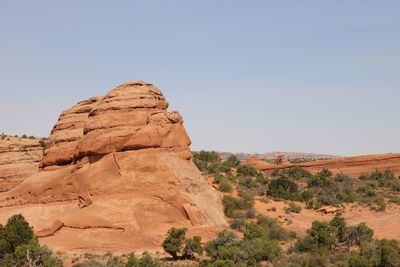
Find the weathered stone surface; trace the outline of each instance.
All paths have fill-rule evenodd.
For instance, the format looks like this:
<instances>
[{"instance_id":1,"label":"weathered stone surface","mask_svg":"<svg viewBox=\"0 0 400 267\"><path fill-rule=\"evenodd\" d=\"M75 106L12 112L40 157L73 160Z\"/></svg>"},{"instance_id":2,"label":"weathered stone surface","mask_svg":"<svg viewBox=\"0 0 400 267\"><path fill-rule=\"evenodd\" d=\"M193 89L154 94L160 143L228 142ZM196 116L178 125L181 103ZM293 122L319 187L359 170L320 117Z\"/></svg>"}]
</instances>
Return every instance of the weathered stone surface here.
<instances>
[{"instance_id":1,"label":"weathered stone surface","mask_svg":"<svg viewBox=\"0 0 400 267\"><path fill-rule=\"evenodd\" d=\"M54 165L63 165L70 164L74 158L74 152L77 144L83 135L83 130L89 114L93 107L100 99L100 97L94 97L80 102L66 111L62 112L57 123L53 128L50 136L48 139L46 146L45 155L41 163L43 167Z\"/></svg>"},{"instance_id":2,"label":"weathered stone surface","mask_svg":"<svg viewBox=\"0 0 400 267\"><path fill-rule=\"evenodd\" d=\"M38 171L38 166L43 154L43 148L40 144L41 139L37 138L31 139L4 135L0 140L0 192L9 190L13 188L23 181L24 179Z\"/></svg>"},{"instance_id":3,"label":"weathered stone surface","mask_svg":"<svg viewBox=\"0 0 400 267\"><path fill-rule=\"evenodd\" d=\"M22 213L34 227L41 237L40 241L54 249L71 250L91 250L123 252L144 249L159 249L166 232L172 226L189 228L192 233L211 237L226 224L219 193L203 177L191 160L190 140L183 126L183 120L179 112L167 112L168 103L157 88L144 82L133 82L119 86L104 97L82 102L62 114L51 135L43 162L44 169L28 178L16 187L6 192L0 193L0 223L4 222L12 213Z\"/></svg>"},{"instance_id":4,"label":"weathered stone surface","mask_svg":"<svg viewBox=\"0 0 400 267\"><path fill-rule=\"evenodd\" d=\"M110 92L96 104L90 112L88 120L84 128L84 135L78 143L75 152L75 158L79 159L85 156L92 155L98 155L121 151L144 149L145 148L165 148L179 153L185 157L190 157L189 150L189 146L191 142L183 126L183 120L178 112L167 112L168 104L160 91L153 85L143 82L131 82L119 86Z\"/></svg>"}]
</instances>

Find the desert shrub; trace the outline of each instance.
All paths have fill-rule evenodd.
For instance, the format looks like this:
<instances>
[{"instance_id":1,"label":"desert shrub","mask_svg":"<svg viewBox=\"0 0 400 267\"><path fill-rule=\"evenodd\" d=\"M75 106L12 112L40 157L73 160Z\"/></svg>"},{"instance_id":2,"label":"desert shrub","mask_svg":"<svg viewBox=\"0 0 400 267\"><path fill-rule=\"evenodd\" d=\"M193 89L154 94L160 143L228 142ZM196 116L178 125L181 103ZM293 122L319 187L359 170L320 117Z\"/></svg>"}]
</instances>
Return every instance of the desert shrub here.
<instances>
[{"instance_id":1,"label":"desert shrub","mask_svg":"<svg viewBox=\"0 0 400 267\"><path fill-rule=\"evenodd\" d=\"M357 198L356 192L354 191L352 179L346 175L342 173L337 174L335 177L332 177L332 173L327 169L323 169L322 171L311 177L308 181L308 188L312 191L315 198L315 203L313 204L315 207L319 207L323 205L329 205L336 206L342 203L350 203L354 202ZM311 206L310 200L309 202L306 202L307 206Z\"/></svg>"},{"instance_id":2,"label":"desert shrub","mask_svg":"<svg viewBox=\"0 0 400 267\"><path fill-rule=\"evenodd\" d=\"M140 258L138 266L141 267L160 267L161 265L160 261L151 256L148 252L144 252L141 258Z\"/></svg>"},{"instance_id":3,"label":"desert shrub","mask_svg":"<svg viewBox=\"0 0 400 267\"><path fill-rule=\"evenodd\" d=\"M257 222L250 222L246 224L244 233L243 235L245 240L249 240L259 238L269 238L269 233L268 228L260 226Z\"/></svg>"},{"instance_id":4,"label":"desert shrub","mask_svg":"<svg viewBox=\"0 0 400 267\"><path fill-rule=\"evenodd\" d=\"M194 152L193 155L193 161L200 171L205 172L209 174L217 174L219 165L220 165L221 159L217 152L211 151L212 152L205 151L201 151L199 152Z\"/></svg>"},{"instance_id":5,"label":"desert shrub","mask_svg":"<svg viewBox=\"0 0 400 267\"><path fill-rule=\"evenodd\" d=\"M400 248L399 241L393 240L388 240L384 239L382 240L378 240L367 242L362 243L360 250L360 255L364 257L369 260L370 266L377 266L394 267L400 266Z\"/></svg>"},{"instance_id":6,"label":"desert shrub","mask_svg":"<svg viewBox=\"0 0 400 267\"><path fill-rule=\"evenodd\" d=\"M201 237L199 236L195 236L186 240L185 246L184 249L183 247L182 258L187 259L195 259L195 255L202 255L203 253L203 249L201 245Z\"/></svg>"},{"instance_id":7,"label":"desert shrub","mask_svg":"<svg viewBox=\"0 0 400 267\"><path fill-rule=\"evenodd\" d=\"M254 196L250 193L244 193L242 192L241 196L238 198L233 197L228 195L225 195L222 200L222 201L224 208L224 212L226 216L232 218L236 216L238 210L247 210L245 211L252 209L254 205Z\"/></svg>"},{"instance_id":8,"label":"desert shrub","mask_svg":"<svg viewBox=\"0 0 400 267\"><path fill-rule=\"evenodd\" d=\"M7 223L4 227L0 224L0 258L9 253L13 253L17 247L21 245L28 244L29 240L35 239L32 228L21 214L17 214L19 215L14 215L8 219Z\"/></svg>"},{"instance_id":9,"label":"desert shrub","mask_svg":"<svg viewBox=\"0 0 400 267\"><path fill-rule=\"evenodd\" d=\"M348 267L372 267L372 266L366 258L357 254L351 256L348 261Z\"/></svg>"},{"instance_id":10,"label":"desert shrub","mask_svg":"<svg viewBox=\"0 0 400 267\"><path fill-rule=\"evenodd\" d=\"M245 217L241 216L237 216L231 220L230 225L231 228L241 232L245 230L246 225L247 221Z\"/></svg>"},{"instance_id":11,"label":"desert shrub","mask_svg":"<svg viewBox=\"0 0 400 267\"><path fill-rule=\"evenodd\" d=\"M1 137L2 140L6 138L8 136L6 135L3 133L2 132Z\"/></svg>"},{"instance_id":12,"label":"desert shrub","mask_svg":"<svg viewBox=\"0 0 400 267\"><path fill-rule=\"evenodd\" d=\"M254 205L254 197L253 193L245 190L243 191L239 191L240 196L239 199L239 208L242 209L252 209Z\"/></svg>"},{"instance_id":13,"label":"desert shrub","mask_svg":"<svg viewBox=\"0 0 400 267\"><path fill-rule=\"evenodd\" d=\"M252 190L257 190L259 188L259 184L257 183L255 179L251 178L253 177L246 176L239 179L239 186Z\"/></svg>"},{"instance_id":14,"label":"desert shrub","mask_svg":"<svg viewBox=\"0 0 400 267\"><path fill-rule=\"evenodd\" d=\"M349 238L348 236L350 245L361 245L362 242L370 242L372 239L374 232L371 228L369 228L365 223L361 223L356 226L349 226L348 228Z\"/></svg>"},{"instance_id":15,"label":"desert shrub","mask_svg":"<svg viewBox=\"0 0 400 267\"><path fill-rule=\"evenodd\" d=\"M310 252L330 250L335 243L336 245L336 240L334 236L335 232L335 228L326 222L314 221L312 225L311 229L307 230L307 236L302 239L299 239L295 245L295 250L302 252Z\"/></svg>"},{"instance_id":16,"label":"desert shrub","mask_svg":"<svg viewBox=\"0 0 400 267\"><path fill-rule=\"evenodd\" d=\"M328 258L324 255L316 254L293 254L286 257L282 260L281 260L277 266L282 267L325 267L329 266L329 262Z\"/></svg>"},{"instance_id":17,"label":"desert shrub","mask_svg":"<svg viewBox=\"0 0 400 267\"><path fill-rule=\"evenodd\" d=\"M295 200L299 197L299 192L298 185L294 182L288 178L284 176L278 177L280 178L275 179L270 182L269 187L268 194L274 197L279 198L290 200Z\"/></svg>"},{"instance_id":18,"label":"desert shrub","mask_svg":"<svg viewBox=\"0 0 400 267\"><path fill-rule=\"evenodd\" d=\"M35 139L35 136L32 135L27 138L29 139Z\"/></svg>"},{"instance_id":19,"label":"desert shrub","mask_svg":"<svg viewBox=\"0 0 400 267\"><path fill-rule=\"evenodd\" d=\"M187 229L185 228L176 228L174 227L169 230L165 239L162 244L164 251L172 256L174 260L178 259L178 253L181 253L183 248L186 237Z\"/></svg>"},{"instance_id":20,"label":"desert shrub","mask_svg":"<svg viewBox=\"0 0 400 267\"><path fill-rule=\"evenodd\" d=\"M46 142L43 140L39 140L39 143L42 148L44 148L46 146Z\"/></svg>"},{"instance_id":21,"label":"desert shrub","mask_svg":"<svg viewBox=\"0 0 400 267\"><path fill-rule=\"evenodd\" d=\"M373 208L377 211L382 212L386 210L386 204L384 198L380 197L376 198L375 198L374 202L376 206Z\"/></svg>"},{"instance_id":22,"label":"desert shrub","mask_svg":"<svg viewBox=\"0 0 400 267\"><path fill-rule=\"evenodd\" d=\"M0 225L0 266L28 266L34 262L38 263L35 266L53 267L62 266L62 261L52 255L52 252L46 247L39 244L35 236L34 236L32 228L20 213L9 218L5 226Z\"/></svg>"},{"instance_id":23,"label":"desert shrub","mask_svg":"<svg viewBox=\"0 0 400 267\"><path fill-rule=\"evenodd\" d=\"M293 167L281 171L281 175L284 175L292 179L298 180L306 178L305 179L312 177L312 174L308 171L302 168L298 167Z\"/></svg>"},{"instance_id":24,"label":"desert shrub","mask_svg":"<svg viewBox=\"0 0 400 267\"><path fill-rule=\"evenodd\" d=\"M233 188L232 184L225 178L222 178L219 183L219 190L222 192L231 192Z\"/></svg>"},{"instance_id":25,"label":"desert shrub","mask_svg":"<svg viewBox=\"0 0 400 267\"><path fill-rule=\"evenodd\" d=\"M258 225L267 231L270 240L278 240L283 241L288 239L289 235L287 231L274 219L263 215L258 215L256 221Z\"/></svg>"},{"instance_id":26,"label":"desert shrub","mask_svg":"<svg viewBox=\"0 0 400 267\"><path fill-rule=\"evenodd\" d=\"M286 213L287 212L300 213L301 211L301 207L296 204L292 202L290 202L288 207L285 208Z\"/></svg>"},{"instance_id":27,"label":"desert shrub","mask_svg":"<svg viewBox=\"0 0 400 267\"><path fill-rule=\"evenodd\" d=\"M376 195L375 191L376 185L372 183L368 183L366 184L361 186L357 189L357 193L361 194L368 198L371 197L375 197Z\"/></svg>"},{"instance_id":28,"label":"desert shrub","mask_svg":"<svg viewBox=\"0 0 400 267\"><path fill-rule=\"evenodd\" d=\"M128 257L127 261L125 265L125 267L138 267L139 265L139 259L134 255L136 254L132 253L128 255Z\"/></svg>"},{"instance_id":29,"label":"desert shrub","mask_svg":"<svg viewBox=\"0 0 400 267\"><path fill-rule=\"evenodd\" d=\"M241 241L236 235L236 234L227 230L223 230L218 234L217 238L206 243L205 248L206 253L213 261L220 260L231 260L235 262L239 262L245 260L246 256L245 257L244 252L241 248Z\"/></svg>"},{"instance_id":30,"label":"desert shrub","mask_svg":"<svg viewBox=\"0 0 400 267\"><path fill-rule=\"evenodd\" d=\"M236 167L240 165L240 161L236 156L232 155L226 160L226 162L228 165L228 166L232 167Z\"/></svg>"},{"instance_id":31,"label":"desert shrub","mask_svg":"<svg viewBox=\"0 0 400 267\"><path fill-rule=\"evenodd\" d=\"M243 241L242 247L246 254L247 258L247 264L251 266L255 266L258 262L265 261L270 261L280 257L282 254L282 250L277 241L275 240L270 240L263 238L257 238Z\"/></svg>"},{"instance_id":32,"label":"desert shrub","mask_svg":"<svg viewBox=\"0 0 400 267\"><path fill-rule=\"evenodd\" d=\"M399 205L400 205L400 196L390 196L389 198L389 202Z\"/></svg>"},{"instance_id":33,"label":"desert shrub","mask_svg":"<svg viewBox=\"0 0 400 267\"><path fill-rule=\"evenodd\" d=\"M259 175L261 175L259 171L253 167L246 165L239 165L237 168L237 175L240 176L246 176L255 177Z\"/></svg>"},{"instance_id":34,"label":"desert shrub","mask_svg":"<svg viewBox=\"0 0 400 267\"><path fill-rule=\"evenodd\" d=\"M306 190L302 192L300 196L300 199L306 203L308 203L312 200L314 195L312 191L310 190Z\"/></svg>"},{"instance_id":35,"label":"desert shrub","mask_svg":"<svg viewBox=\"0 0 400 267\"><path fill-rule=\"evenodd\" d=\"M24 134L20 137L25 138L27 138L27 136L28 135Z\"/></svg>"},{"instance_id":36,"label":"desert shrub","mask_svg":"<svg viewBox=\"0 0 400 267\"><path fill-rule=\"evenodd\" d=\"M237 209L241 208L240 207L239 199L236 198L228 195L225 195L222 200L222 201L224 208L224 212L226 216L232 218L235 214Z\"/></svg>"},{"instance_id":37,"label":"desert shrub","mask_svg":"<svg viewBox=\"0 0 400 267\"><path fill-rule=\"evenodd\" d=\"M255 209L253 208L251 208L247 210L246 213L246 218L251 219L255 218L257 213Z\"/></svg>"},{"instance_id":38,"label":"desert shrub","mask_svg":"<svg viewBox=\"0 0 400 267\"><path fill-rule=\"evenodd\" d=\"M31 239L26 243L19 246L15 248L15 251L11 254L6 255L3 260L0 261L0 266L33 266L54 267L63 266L63 262L59 259L52 256L52 252L48 248L44 246L40 246L36 239ZM34 263L35 261L35 265L30 265Z\"/></svg>"},{"instance_id":39,"label":"desert shrub","mask_svg":"<svg viewBox=\"0 0 400 267\"><path fill-rule=\"evenodd\" d=\"M205 151L201 150L203 151L193 153L193 159L199 160L201 161L210 163L211 162L220 162L221 160L221 159L218 153L214 151Z\"/></svg>"},{"instance_id":40,"label":"desert shrub","mask_svg":"<svg viewBox=\"0 0 400 267\"><path fill-rule=\"evenodd\" d=\"M240 266L244 265L251 266L256 266L260 261L271 260L281 257L282 251L276 240L272 240L265 238L267 236L255 235L249 238L248 234L244 240L240 240L234 233L224 230L219 233L217 238L208 242L205 247L207 254L211 259L211 261L215 263L221 261L231 261L235 264L232 266ZM252 223L245 226L249 228L251 224L255 227L260 227ZM213 265L204 265L207 266L215 266Z\"/></svg>"}]
</instances>

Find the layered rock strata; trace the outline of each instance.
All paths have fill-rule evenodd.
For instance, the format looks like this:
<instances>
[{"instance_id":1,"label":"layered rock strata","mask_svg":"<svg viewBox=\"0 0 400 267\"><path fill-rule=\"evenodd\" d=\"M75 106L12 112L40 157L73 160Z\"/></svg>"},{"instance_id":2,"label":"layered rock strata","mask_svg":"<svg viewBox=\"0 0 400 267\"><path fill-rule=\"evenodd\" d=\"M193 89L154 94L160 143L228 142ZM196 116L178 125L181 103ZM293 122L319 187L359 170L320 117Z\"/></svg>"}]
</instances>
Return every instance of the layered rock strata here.
<instances>
[{"instance_id":1,"label":"layered rock strata","mask_svg":"<svg viewBox=\"0 0 400 267\"><path fill-rule=\"evenodd\" d=\"M49 138L42 163L43 170L31 176L18 186L6 192L0 193L0 223L4 222L11 213L22 212L33 225L42 242L55 249L74 250L129 251L144 249L159 248L167 230L172 226L189 228L192 232L206 236L226 225L219 193L208 184L191 160L190 141L183 125L183 120L179 112L167 112L168 104L160 91L153 85L143 82L130 82L119 86L104 96L89 99L78 104L62 113Z\"/></svg>"}]
</instances>

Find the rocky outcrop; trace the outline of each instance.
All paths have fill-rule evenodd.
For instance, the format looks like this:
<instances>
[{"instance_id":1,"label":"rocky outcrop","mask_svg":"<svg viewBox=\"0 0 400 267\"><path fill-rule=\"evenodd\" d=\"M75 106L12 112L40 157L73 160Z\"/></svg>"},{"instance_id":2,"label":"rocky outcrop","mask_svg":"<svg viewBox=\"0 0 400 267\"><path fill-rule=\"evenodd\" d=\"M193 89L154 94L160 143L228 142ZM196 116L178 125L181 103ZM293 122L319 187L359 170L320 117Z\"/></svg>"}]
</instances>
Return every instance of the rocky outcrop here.
<instances>
[{"instance_id":1,"label":"rocky outcrop","mask_svg":"<svg viewBox=\"0 0 400 267\"><path fill-rule=\"evenodd\" d=\"M160 91L152 85L144 82L134 82L121 85L110 92L96 104L90 112L84 130L84 135L80 141L75 151L75 158L80 159L85 156L104 154L114 152L134 150L149 148L164 148L177 153L185 158L190 158L189 147L191 142L183 126L183 120L181 116L178 112L167 112L168 104Z\"/></svg>"},{"instance_id":2,"label":"rocky outcrop","mask_svg":"<svg viewBox=\"0 0 400 267\"><path fill-rule=\"evenodd\" d=\"M62 113L58 122L54 128L47 144L45 157L42 162L44 169L28 178L21 184L9 191L0 193L0 224L12 213L20 212L32 223L42 242L53 248L67 250L75 250L78 246L87 250L120 251L130 251L140 249L159 248L167 230L173 226L189 228L193 233L204 235L217 231L226 224L219 193L207 183L191 160L190 141L183 125L183 120L179 113L167 111L168 104L159 90L152 85L144 82L131 82L119 86L103 97L89 99Z\"/></svg>"},{"instance_id":3,"label":"rocky outcrop","mask_svg":"<svg viewBox=\"0 0 400 267\"><path fill-rule=\"evenodd\" d=\"M74 159L74 152L79 140L81 139L84 133L84 127L88 119L88 115L94 105L102 98L98 97L94 97L87 100L79 102L79 103L69 109L62 112L56 124L53 128L50 136L47 141L45 155L41 163L42 167L46 167L54 165L66 165L72 163Z\"/></svg>"},{"instance_id":4,"label":"rocky outcrop","mask_svg":"<svg viewBox=\"0 0 400 267\"><path fill-rule=\"evenodd\" d=\"M15 137L14 136L2 135L0 139L0 192L7 191L13 188L22 182L26 178L34 173L38 172L38 165L43 155L43 148L41 144L42 139L33 137L29 138Z\"/></svg>"},{"instance_id":5,"label":"rocky outcrop","mask_svg":"<svg viewBox=\"0 0 400 267\"><path fill-rule=\"evenodd\" d=\"M344 157L326 160L319 160L302 163L292 164L277 165L266 162L259 159L251 159L247 161L247 164L265 172L269 172L278 169L283 169L293 167L300 167L310 171L310 172L315 173L320 171L325 168L331 170L334 174L342 172L347 174L352 177L356 178L363 174L371 173L377 170L382 172L388 170L394 173L395 176L400 176L400 154L389 153L391 154L383 154L348 157Z\"/></svg>"}]
</instances>

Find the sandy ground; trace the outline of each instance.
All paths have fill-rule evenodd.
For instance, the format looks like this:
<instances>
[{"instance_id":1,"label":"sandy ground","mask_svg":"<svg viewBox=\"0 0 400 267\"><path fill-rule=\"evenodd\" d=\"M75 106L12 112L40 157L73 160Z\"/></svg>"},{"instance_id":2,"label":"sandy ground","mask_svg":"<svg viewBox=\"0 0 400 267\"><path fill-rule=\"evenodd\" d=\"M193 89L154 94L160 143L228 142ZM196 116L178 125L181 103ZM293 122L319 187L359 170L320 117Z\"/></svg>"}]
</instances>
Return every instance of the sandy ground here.
<instances>
[{"instance_id":1,"label":"sandy ground","mask_svg":"<svg viewBox=\"0 0 400 267\"><path fill-rule=\"evenodd\" d=\"M400 207L389 204L385 212L379 212L371 210L367 207L348 205L344 209L342 215L350 225L355 225L364 222L371 228L374 230L374 237L378 238L395 239L400 240L400 230L397 225L400 221ZM287 229L293 230L300 235L304 235L307 229L311 227L313 221L317 220L326 221L330 220L335 216L332 214L325 214L321 212L313 210L305 209L303 203L295 203L303 208L300 213L286 213L285 208L289 202L270 200L267 204L256 200L255 208L260 213L275 218ZM274 206L277 211L271 211Z\"/></svg>"}]
</instances>

